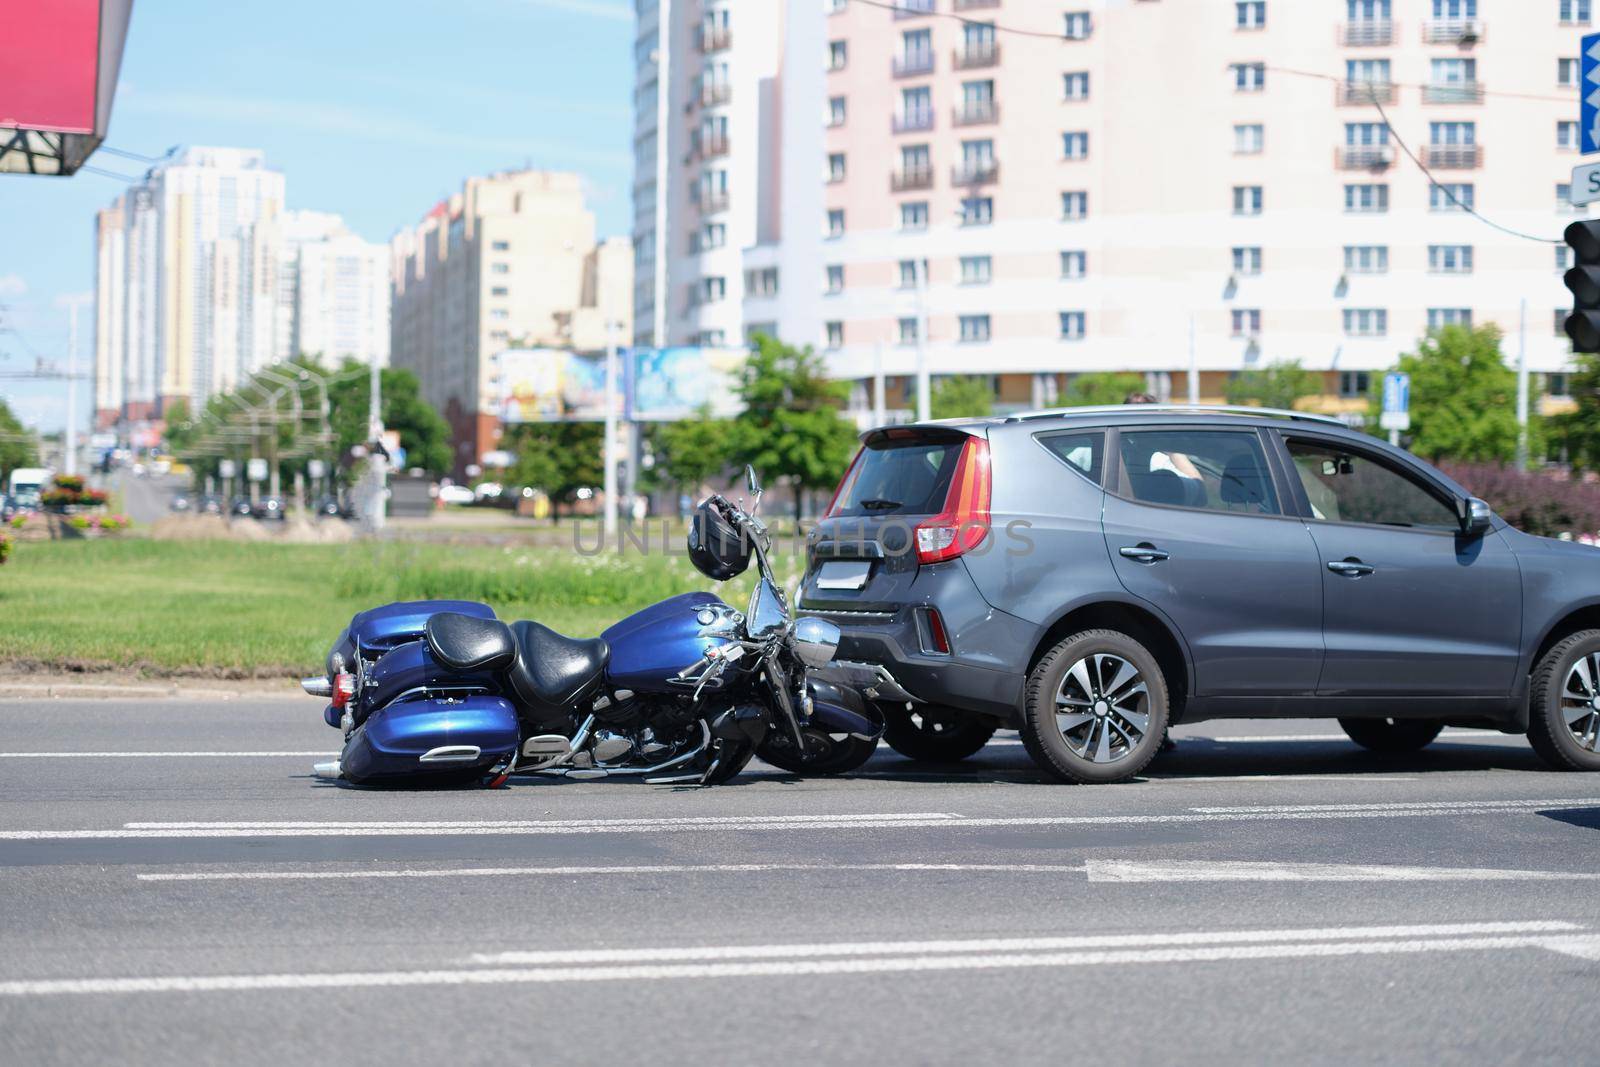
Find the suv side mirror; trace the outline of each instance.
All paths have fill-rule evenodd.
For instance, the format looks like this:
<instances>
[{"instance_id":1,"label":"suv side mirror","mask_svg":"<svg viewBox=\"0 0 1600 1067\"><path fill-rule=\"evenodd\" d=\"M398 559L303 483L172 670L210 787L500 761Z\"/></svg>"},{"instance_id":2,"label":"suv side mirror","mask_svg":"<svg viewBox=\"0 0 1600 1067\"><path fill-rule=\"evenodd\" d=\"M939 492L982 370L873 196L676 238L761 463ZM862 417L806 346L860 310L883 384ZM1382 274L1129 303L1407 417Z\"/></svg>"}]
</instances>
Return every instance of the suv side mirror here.
<instances>
[{"instance_id":1,"label":"suv side mirror","mask_svg":"<svg viewBox=\"0 0 1600 1067\"><path fill-rule=\"evenodd\" d=\"M1478 536L1487 532L1492 526L1493 512L1489 505L1481 499L1472 497L1459 498L1457 504L1458 518L1463 536Z\"/></svg>"}]
</instances>

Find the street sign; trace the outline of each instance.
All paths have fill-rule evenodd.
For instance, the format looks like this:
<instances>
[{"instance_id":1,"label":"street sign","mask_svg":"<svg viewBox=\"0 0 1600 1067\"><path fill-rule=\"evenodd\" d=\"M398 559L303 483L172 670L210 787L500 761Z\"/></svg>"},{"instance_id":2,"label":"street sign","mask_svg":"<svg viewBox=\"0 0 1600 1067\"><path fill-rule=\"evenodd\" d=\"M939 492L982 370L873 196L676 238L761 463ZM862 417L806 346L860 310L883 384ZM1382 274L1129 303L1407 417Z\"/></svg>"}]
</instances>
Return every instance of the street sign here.
<instances>
[{"instance_id":1,"label":"street sign","mask_svg":"<svg viewBox=\"0 0 1600 1067\"><path fill-rule=\"evenodd\" d=\"M1574 206L1582 206L1600 199L1600 163L1592 163L1577 165L1573 170L1569 192L1569 201Z\"/></svg>"},{"instance_id":2,"label":"street sign","mask_svg":"<svg viewBox=\"0 0 1600 1067\"><path fill-rule=\"evenodd\" d=\"M1401 372L1392 372L1385 375L1383 393L1383 408L1380 420L1381 428L1394 431L1405 431L1410 429L1409 404L1410 379L1408 374Z\"/></svg>"},{"instance_id":3,"label":"street sign","mask_svg":"<svg viewBox=\"0 0 1600 1067\"><path fill-rule=\"evenodd\" d=\"M1581 42L1580 120L1581 148L1584 154L1600 153L1600 33L1584 35Z\"/></svg>"},{"instance_id":4,"label":"street sign","mask_svg":"<svg viewBox=\"0 0 1600 1067\"><path fill-rule=\"evenodd\" d=\"M324 476L326 469L324 462L318 459L311 459L307 465L307 472L310 478L315 480L320 479Z\"/></svg>"},{"instance_id":5,"label":"street sign","mask_svg":"<svg viewBox=\"0 0 1600 1067\"><path fill-rule=\"evenodd\" d=\"M268 474L268 464L264 458L250 458L247 462L247 478L253 482L262 482L267 480Z\"/></svg>"},{"instance_id":6,"label":"street sign","mask_svg":"<svg viewBox=\"0 0 1600 1067\"><path fill-rule=\"evenodd\" d=\"M229 459L224 459L219 462L218 467L218 473L221 478L228 479L235 477L237 470L235 462Z\"/></svg>"}]
</instances>

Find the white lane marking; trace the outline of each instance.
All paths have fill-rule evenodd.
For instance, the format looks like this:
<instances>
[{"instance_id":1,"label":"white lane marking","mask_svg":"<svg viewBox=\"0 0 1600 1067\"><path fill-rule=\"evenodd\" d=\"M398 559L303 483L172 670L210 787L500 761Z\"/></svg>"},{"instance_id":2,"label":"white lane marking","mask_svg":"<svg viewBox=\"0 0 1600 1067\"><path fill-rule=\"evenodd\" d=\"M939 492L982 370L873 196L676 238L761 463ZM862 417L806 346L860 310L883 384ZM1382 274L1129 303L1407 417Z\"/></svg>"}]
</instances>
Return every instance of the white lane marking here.
<instances>
[{"instance_id":1,"label":"white lane marking","mask_svg":"<svg viewBox=\"0 0 1600 1067\"><path fill-rule=\"evenodd\" d=\"M1543 947L1559 953L1587 960L1600 961L1600 938L1590 936L1586 937L1563 938L1553 939Z\"/></svg>"},{"instance_id":2,"label":"white lane marking","mask_svg":"<svg viewBox=\"0 0 1600 1067\"><path fill-rule=\"evenodd\" d=\"M1091 859L1085 864L1089 882L1125 883L1243 881L1342 882L1371 881L1398 882L1470 881L1600 881L1600 873L1528 870L1515 870L1238 861L1161 861L1153 862Z\"/></svg>"},{"instance_id":3,"label":"white lane marking","mask_svg":"<svg viewBox=\"0 0 1600 1067\"><path fill-rule=\"evenodd\" d=\"M1084 873L1084 864L948 864L924 863L834 864L767 863L763 864L683 864L473 868L409 868L341 871L281 871L140 873L135 878L148 882L175 882L386 879L552 875L578 875L589 876L623 874L804 872L867 871L929 872Z\"/></svg>"},{"instance_id":4,"label":"white lane marking","mask_svg":"<svg viewBox=\"0 0 1600 1067\"><path fill-rule=\"evenodd\" d=\"M0 752L0 759L87 759L110 758L266 758L289 757L323 757L338 756L338 751L90 751L86 752Z\"/></svg>"},{"instance_id":5,"label":"white lane marking","mask_svg":"<svg viewBox=\"0 0 1600 1067\"><path fill-rule=\"evenodd\" d=\"M1371 782L1414 782L1422 779L1382 774L1367 775L1323 774L1266 774L1211 776L1199 776L1152 773L1149 778L1165 781L1193 783L1206 782L1285 782L1308 781Z\"/></svg>"},{"instance_id":6,"label":"white lane marking","mask_svg":"<svg viewBox=\"0 0 1600 1067\"><path fill-rule=\"evenodd\" d=\"M1015 938L951 939L904 941L523 951L519 950L473 954L466 962L487 965L570 965L600 963L635 963L950 954L978 952L1039 952L1069 950L1398 939L1492 935L1577 933L1586 930L1582 925L1556 920L1446 924L1200 931L1160 934L1118 934Z\"/></svg>"},{"instance_id":7,"label":"white lane marking","mask_svg":"<svg viewBox=\"0 0 1600 1067\"><path fill-rule=\"evenodd\" d=\"M1228 735L1208 738L1200 736L1189 738L1181 736L1174 739L1180 742L1189 739L1223 744L1244 743L1297 742L1345 742L1354 744L1346 733L1322 734L1246 735ZM1442 738L1496 737L1511 741L1524 740L1519 735L1507 734L1502 731L1489 729L1449 728L1441 733Z\"/></svg>"},{"instance_id":8,"label":"white lane marking","mask_svg":"<svg viewBox=\"0 0 1600 1067\"><path fill-rule=\"evenodd\" d=\"M893 973L1107 965L1236 961L1550 948L1573 955L1576 951L1600 950L1600 937L1524 935L1497 937L1212 946L1208 947L882 958L849 958L647 965L333 973L69 979L0 982L0 996L20 997L65 995L292 990L457 985L532 984Z\"/></svg>"},{"instance_id":9,"label":"white lane marking","mask_svg":"<svg viewBox=\"0 0 1600 1067\"><path fill-rule=\"evenodd\" d=\"M962 818L958 814L942 812L911 812L905 813L816 814L670 817L662 818L552 820L364 821L215 821L129 822L124 824L124 829L155 830L227 829L294 829L332 827L370 828L430 828L449 829L472 827L534 828L547 826L597 828L617 826L635 827L712 826L739 823L792 823L874 821L904 819L927 820L950 820Z\"/></svg>"},{"instance_id":10,"label":"white lane marking","mask_svg":"<svg viewBox=\"0 0 1600 1067\"><path fill-rule=\"evenodd\" d=\"M1184 813L1021 817L967 817L953 814L762 817L724 817L690 820L403 823L222 823L130 824L133 828L109 829L0 831L0 840L99 840L165 838L225 839L251 837L500 836L675 832L701 830L774 830L1112 826L1225 822L1515 815L1542 808L1600 807L1600 798L1562 798L1556 799L1411 803L1193 808Z\"/></svg>"}]
</instances>

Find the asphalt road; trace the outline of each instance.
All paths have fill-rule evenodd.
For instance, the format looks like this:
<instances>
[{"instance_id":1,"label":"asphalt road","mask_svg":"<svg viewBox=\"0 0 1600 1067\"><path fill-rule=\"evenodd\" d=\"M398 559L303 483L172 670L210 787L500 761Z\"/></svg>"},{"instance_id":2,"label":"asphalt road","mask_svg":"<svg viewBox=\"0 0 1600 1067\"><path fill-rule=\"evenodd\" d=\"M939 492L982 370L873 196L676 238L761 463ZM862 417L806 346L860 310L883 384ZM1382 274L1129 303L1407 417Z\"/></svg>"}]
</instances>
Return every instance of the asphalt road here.
<instances>
[{"instance_id":1,"label":"asphalt road","mask_svg":"<svg viewBox=\"0 0 1600 1067\"><path fill-rule=\"evenodd\" d=\"M778 1062L1594 1062L1600 974L1600 778L1545 771L1518 737L1452 731L1420 756L1388 761L1363 754L1326 722L1195 724L1140 782L1106 788L1046 785L1011 735L954 770L920 768L885 750L849 779L803 781L758 765L731 785L710 789L533 779L496 791L377 792L313 781L309 764L338 746L311 699L233 703L0 702L0 1063Z\"/></svg>"}]
</instances>

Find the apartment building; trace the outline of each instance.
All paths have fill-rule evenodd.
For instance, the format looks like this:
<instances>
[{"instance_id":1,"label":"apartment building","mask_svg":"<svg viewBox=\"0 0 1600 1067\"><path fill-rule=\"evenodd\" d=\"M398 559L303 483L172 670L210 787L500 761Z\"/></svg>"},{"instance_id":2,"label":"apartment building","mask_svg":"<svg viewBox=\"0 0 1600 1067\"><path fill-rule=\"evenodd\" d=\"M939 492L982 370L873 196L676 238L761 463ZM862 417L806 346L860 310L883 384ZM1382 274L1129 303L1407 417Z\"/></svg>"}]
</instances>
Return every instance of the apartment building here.
<instances>
[{"instance_id":1,"label":"apartment building","mask_svg":"<svg viewBox=\"0 0 1600 1067\"><path fill-rule=\"evenodd\" d=\"M267 166L262 152L246 149L196 147L152 168L141 182L96 215L96 423L104 427L158 417L165 406L182 397L198 407L211 394L234 387L242 375L271 360L274 344L276 268L274 253L257 224L273 221L284 209L284 178Z\"/></svg>"},{"instance_id":2,"label":"apartment building","mask_svg":"<svg viewBox=\"0 0 1600 1067\"><path fill-rule=\"evenodd\" d=\"M1291 359L1324 375L1323 410L1359 412L1379 375L1433 326L1495 322L1559 396L1571 354L1558 322L1567 304L1560 231L1579 212L1564 200L1577 145L1579 36L1593 27L1591 0L1326 0L900 0L895 10L857 0L790 3L781 26L746 43L743 20L768 15L728 0L641 3L641 37L660 91L640 143L640 182L699 181L709 168L674 158L707 114L672 97L692 90L706 60L694 46L712 26L730 46L729 70L775 68L774 81L757 79L757 136L732 139L718 166L733 176L755 168L754 186L729 180L727 212L748 214L737 330L767 329L825 350L835 375L858 382L855 404L868 408L875 371L888 378L888 408L913 407L911 384L920 361L934 374L988 374L1001 409L1053 403L1075 374L1107 370L1144 372L1154 393L1185 399L1192 369L1201 399L1221 400L1230 374ZM685 235L696 212L684 197L656 195L652 216L636 210L640 234L678 238L654 248L656 285L640 299L669 297L705 271ZM693 322L676 331L669 313L663 335L672 343L694 340ZM722 314L716 324L731 339L736 317Z\"/></svg>"},{"instance_id":3,"label":"apartment building","mask_svg":"<svg viewBox=\"0 0 1600 1067\"><path fill-rule=\"evenodd\" d=\"M613 339L621 345L633 334L633 255L626 238L597 242L594 216L586 206L580 176L563 172L515 171L468 179L460 192L434 206L419 224L394 236L390 249L392 304L390 354L392 365L416 371L425 396L451 423L459 467L479 462L484 453L498 449L500 428L495 412L499 391L493 359L506 348L546 346L596 352Z\"/></svg>"},{"instance_id":4,"label":"apartment building","mask_svg":"<svg viewBox=\"0 0 1600 1067\"><path fill-rule=\"evenodd\" d=\"M267 238L275 249L277 266L277 314L274 349L277 362L302 354L319 356L326 364L337 365L348 357L363 363L388 364L390 340L390 253L387 245L368 242L349 231L340 215L324 212L290 210L272 224L276 228Z\"/></svg>"}]
</instances>

